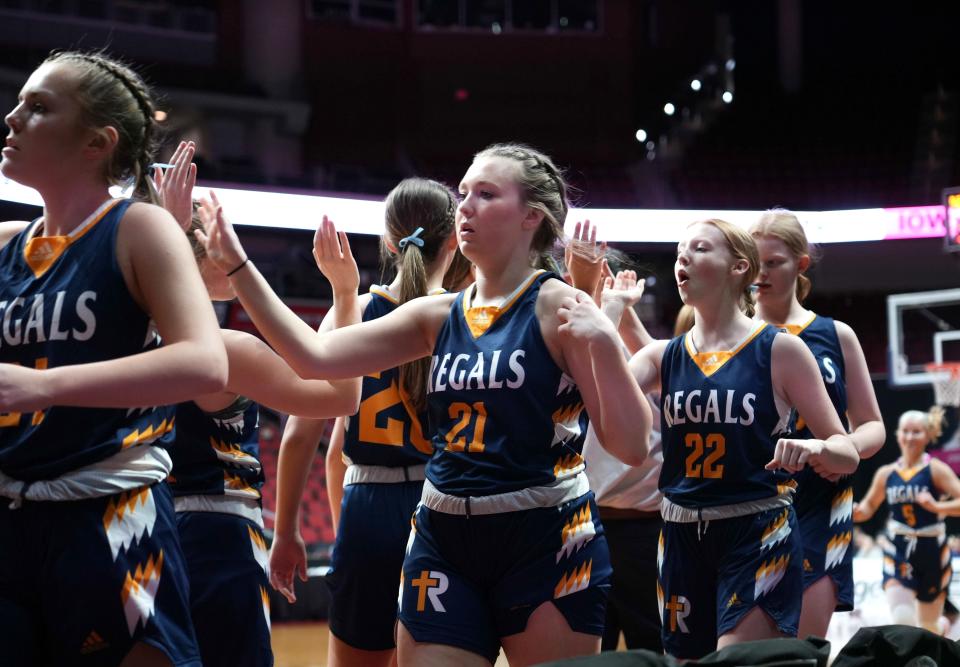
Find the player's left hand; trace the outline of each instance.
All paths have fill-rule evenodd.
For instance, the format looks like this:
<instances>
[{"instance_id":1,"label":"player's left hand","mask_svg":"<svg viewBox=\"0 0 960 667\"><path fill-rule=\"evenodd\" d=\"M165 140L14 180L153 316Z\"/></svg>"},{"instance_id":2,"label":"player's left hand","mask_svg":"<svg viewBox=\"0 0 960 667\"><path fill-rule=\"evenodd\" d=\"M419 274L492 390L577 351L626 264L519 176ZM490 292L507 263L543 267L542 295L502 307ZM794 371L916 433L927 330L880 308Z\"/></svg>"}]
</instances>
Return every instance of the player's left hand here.
<instances>
[{"instance_id":1,"label":"player's left hand","mask_svg":"<svg viewBox=\"0 0 960 667\"><path fill-rule=\"evenodd\" d=\"M599 309L590 297L583 292L578 291L575 296L564 297L558 310L557 315L561 323L557 332L562 336L567 336L588 343L596 339L616 334L610 321Z\"/></svg>"},{"instance_id":2,"label":"player's left hand","mask_svg":"<svg viewBox=\"0 0 960 667\"><path fill-rule=\"evenodd\" d=\"M53 398L50 393L49 376L45 370L40 370L23 367L17 364L0 363L0 412L31 412L45 409L53 404Z\"/></svg>"},{"instance_id":3,"label":"player's left hand","mask_svg":"<svg viewBox=\"0 0 960 667\"><path fill-rule=\"evenodd\" d=\"M357 264L353 256L346 232L336 230L334 223L324 216L315 234L314 239L313 255L319 269L332 285L334 295L355 294L359 288L360 277Z\"/></svg>"},{"instance_id":4,"label":"player's left hand","mask_svg":"<svg viewBox=\"0 0 960 667\"><path fill-rule=\"evenodd\" d=\"M819 456L825 447L823 441L814 439L801 439L781 438L777 442L772 460L764 467L768 470L774 470L781 468L790 472L796 472L802 469L811 459Z\"/></svg>"}]
</instances>

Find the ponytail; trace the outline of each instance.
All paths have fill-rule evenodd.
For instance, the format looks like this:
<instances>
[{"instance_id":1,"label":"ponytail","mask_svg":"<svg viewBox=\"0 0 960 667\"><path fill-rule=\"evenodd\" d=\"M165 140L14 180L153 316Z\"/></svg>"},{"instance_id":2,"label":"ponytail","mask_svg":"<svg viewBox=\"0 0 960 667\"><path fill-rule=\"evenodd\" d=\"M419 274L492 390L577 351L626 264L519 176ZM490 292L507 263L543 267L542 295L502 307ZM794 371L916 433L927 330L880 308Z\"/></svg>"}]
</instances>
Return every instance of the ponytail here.
<instances>
[{"instance_id":1,"label":"ponytail","mask_svg":"<svg viewBox=\"0 0 960 667\"><path fill-rule=\"evenodd\" d=\"M450 189L436 181L409 177L396 186L388 195L386 202L386 238L390 238L396 248L397 255L394 261L401 274L399 300L401 304L425 295L427 291L427 268L436 260L443 245L454 231L457 198ZM424 358L399 366L399 387L412 408L419 413L426 409L426 390L430 359Z\"/></svg>"}]
</instances>

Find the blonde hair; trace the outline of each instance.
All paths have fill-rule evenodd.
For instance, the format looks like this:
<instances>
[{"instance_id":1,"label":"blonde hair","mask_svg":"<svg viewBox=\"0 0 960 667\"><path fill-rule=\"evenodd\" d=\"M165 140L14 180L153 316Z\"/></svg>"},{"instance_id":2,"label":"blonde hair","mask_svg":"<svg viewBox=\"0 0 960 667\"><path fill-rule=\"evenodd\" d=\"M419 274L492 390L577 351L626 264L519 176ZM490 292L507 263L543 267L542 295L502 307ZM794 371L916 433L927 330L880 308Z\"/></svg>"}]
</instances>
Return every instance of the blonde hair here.
<instances>
[{"instance_id":1,"label":"blonde hair","mask_svg":"<svg viewBox=\"0 0 960 667\"><path fill-rule=\"evenodd\" d=\"M724 236L729 250L736 260L745 260L748 264L748 269L741 280L739 305L741 310L749 317L753 317L755 313L755 305L752 290L752 286L758 276L760 267L759 254L756 243L751 235L738 226L720 219L707 219L693 224L708 224L718 229Z\"/></svg>"},{"instance_id":2,"label":"blonde hair","mask_svg":"<svg viewBox=\"0 0 960 667\"><path fill-rule=\"evenodd\" d=\"M79 74L76 98L81 110L83 122L90 128L114 127L119 139L105 167L105 177L111 184L120 185L132 180L134 186L134 198L158 204L159 198L149 176L149 168L159 144L159 127L154 117L155 108L151 92L145 82L133 69L116 59L99 52L62 51L51 54L42 64L67 64Z\"/></svg>"},{"instance_id":3,"label":"blonde hair","mask_svg":"<svg viewBox=\"0 0 960 667\"><path fill-rule=\"evenodd\" d=\"M529 146L518 143L500 143L489 146L476 154L473 159L496 157L511 159L518 164L518 181L524 204L543 213L544 217L535 234L531 246L531 251L537 254L536 267L557 271L557 263L550 254L555 244L563 238L563 228L569 208L568 193L569 187L561 171L547 155Z\"/></svg>"},{"instance_id":4,"label":"blonde hair","mask_svg":"<svg viewBox=\"0 0 960 667\"><path fill-rule=\"evenodd\" d=\"M782 208L772 208L761 215L759 219L750 229L751 235L755 238L771 237L782 241L796 260L808 255L813 263L816 253L816 248L810 245L804 230L797 217L793 212ZM812 281L801 271L797 276L796 293L798 301L802 303L809 294L812 288Z\"/></svg>"},{"instance_id":5,"label":"blonde hair","mask_svg":"<svg viewBox=\"0 0 960 667\"><path fill-rule=\"evenodd\" d=\"M922 422L925 430L931 442L935 442L941 435L945 421L945 411L942 406L934 405L926 412L918 410L910 410L901 414L898 423L898 431L902 429L905 422L915 420Z\"/></svg>"}]
</instances>

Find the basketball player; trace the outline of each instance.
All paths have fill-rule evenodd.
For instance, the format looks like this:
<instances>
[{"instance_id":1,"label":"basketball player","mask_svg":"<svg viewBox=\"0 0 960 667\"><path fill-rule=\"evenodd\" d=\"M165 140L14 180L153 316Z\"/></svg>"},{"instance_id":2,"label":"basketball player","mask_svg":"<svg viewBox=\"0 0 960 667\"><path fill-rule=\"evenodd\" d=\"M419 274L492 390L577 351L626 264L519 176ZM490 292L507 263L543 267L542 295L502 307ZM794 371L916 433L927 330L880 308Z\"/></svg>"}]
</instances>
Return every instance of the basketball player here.
<instances>
[{"instance_id":1,"label":"basketball player","mask_svg":"<svg viewBox=\"0 0 960 667\"><path fill-rule=\"evenodd\" d=\"M934 406L929 412L907 411L900 416L897 433L901 456L896 462L879 467L864 499L853 507L853 520L859 522L868 521L885 500L891 509L886 532L893 551L885 549L883 571L884 587L893 623L919 626L940 634L938 622L942 614L947 590L952 574L950 551L941 514L960 515L960 481L947 464L924 453L927 445L940 437L944 415L941 406ZM934 500L942 494L948 494L953 500L943 501Z\"/></svg>"},{"instance_id":2,"label":"basketball player","mask_svg":"<svg viewBox=\"0 0 960 667\"><path fill-rule=\"evenodd\" d=\"M5 665L70 664L99 665L200 665L189 609L186 567L177 537L172 496L164 481L172 468L168 451L174 424L173 403L223 389L228 371L224 346L189 247L174 219L159 206L111 197L107 187L133 179L136 199L152 195L148 175L156 134L153 103L146 85L131 69L101 54L63 52L50 56L27 80L5 121L9 129L0 167L4 176L41 192L44 214L37 221L0 224L0 296L5 324L0 363L0 493L13 501L0 503L0 625Z\"/></svg>"},{"instance_id":3,"label":"basketball player","mask_svg":"<svg viewBox=\"0 0 960 667\"><path fill-rule=\"evenodd\" d=\"M345 473L328 478L328 496L343 501L334 505L338 520L331 571L327 578L331 593L328 665L388 665L395 657L395 629L397 614L397 588L412 516L421 497L427 460L433 452L433 444L424 434L427 377L430 359L423 359L364 377L359 412L336 422L334 440L328 452L328 469L335 467L343 456L348 462ZM386 231L381 240L382 260L394 263L397 274L390 285L373 286L360 302L365 322L385 315L411 299L431 294L442 294L444 277L458 251L455 230L456 195L437 181L410 177L396 186L386 198ZM293 571L304 566L306 558L296 513L307 480L302 472L309 469L320 433L303 438L284 438L280 456L276 531L271 556L271 568L277 588L292 598ZM294 429L310 431L309 424L295 424ZM290 449L301 444L299 453Z\"/></svg>"},{"instance_id":4,"label":"basketball player","mask_svg":"<svg viewBox=\"0 0 960 667\"><path fill-rule=\"evenodd\" d=\"M355 409L359 399L359 381L330 382L300 379L262 340L242 331L222 330L230 368L225 390L176 405L176 440L171 450L174 468L168 481L174 494L179 533L188 568L192 616L204 666L272 666L266 544L263 534L260 489L264 481L258 442L259 403L282 412L329 418ZM231 300L235 296L224 273L205 256L202 245L191 233L196 224L191 196L195 184L194 145L182 141L171 159L172 166L166 173L154 172L163 205L174 215L193 243L202 278L212 300ZM314 257L333 287L334 305L328 320L340 326L360 321L356 300L359 274L344 233L339 234L325 217L314 239Z\"/></svg>"},{"instance_id":5,"label":"basketball player","mask_svg":"<svg viewBox=\"0 0 960 667\"><path fill-rule=\"evenodd\" d=\"M580 456L586 408L607 449L627 462L641 463L650 426L649 407L629 373L615 330L588 296L535 267L560 234L567 209L565 180L548 157L523 145L495 145L478 153L460 185L462 199L457 212L459 249L476 266L476 283L461 294L416 299L379 318L321 336L303 335L285 319L258 272L247 263L231 280L258 327L296 370L306 377L346 377L383 370L432 354L427 396L435 455L428 462L424 490L405 557L398 632L398 657L401 665L492 664L502 643L510 664L523 665L598 651L610 561ZM209 229L208 253L224 267L243 264L246 256L222 214Z\"/></svg>"},{"instance_id":6,"label":"basketball player","mask_svg":"<svg viewBox=\"0 0 960 667\"><path fill-rule=\"evenodd\" d=\"M811 263L811 253L804 230L793 213L779 208L764 213L750 231L757 243L760 256L760 269L756 284L757 318L799 336L816 357L824 384L838 417L851 431L851 436L861 459L872 457L884 444L885 431L864 355L857 336L847 324L809 311L801 304L811 289L811 282L805 274ZM826 479L808 467L795 474L797 485L794 504L803 540L804 598L798 636L825 636L833 612L853 610L854 595L851 540L853 524L851 513L853 500L852 477L843 477L837 480ZM813 438L801 414L795 427L795 438Z\"/></svg>"},{"instance_id":7,"label":"basketball player","mask_svg":"<svg viewBox=\"0 0 960 667\"><path fill-rule=\"evenodd\" d=\"M797 338L779 334L776 328L751 320L750 290L760 265L754 240L742 229L718 219L691 224L679 245L675 273L682 301L694 308L695 324L685 336L649 344L630 363L644 391L661 391L661 433L664 457L660 480L664 526L659 563L664 648L678 658L696 658L730 644L755 639L796 635L802 594L800 541L787 474L809 465L825 474L853 472L858 462L857 453L830 404L811 353ZM778 439L788 426L791 405L807 415L812 431L822 439Z\"/></svg>"}]
</instances>

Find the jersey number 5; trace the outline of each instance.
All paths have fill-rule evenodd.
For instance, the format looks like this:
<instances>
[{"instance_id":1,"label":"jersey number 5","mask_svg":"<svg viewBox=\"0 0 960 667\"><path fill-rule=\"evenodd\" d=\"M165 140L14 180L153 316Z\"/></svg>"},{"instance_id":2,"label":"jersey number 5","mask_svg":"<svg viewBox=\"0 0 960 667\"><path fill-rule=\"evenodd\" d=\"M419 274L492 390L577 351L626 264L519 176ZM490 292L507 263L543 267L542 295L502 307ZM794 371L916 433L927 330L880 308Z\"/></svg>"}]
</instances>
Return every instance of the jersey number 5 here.
<instances>
[{"instance_id":1,"label":"jersey number 5","mask_svg":"<svg viewBox=\"0 0 960 667\"><path fill-rule=\"evenodd\" d=\"M685 446L694 450L686 457L686 477L692 478L721 479L723 475L724 464L717 462L725 455L725 439L722 434L714 433L704 436L698 433L688 433L685 438Z\"/></svg>"}]
</instances>

